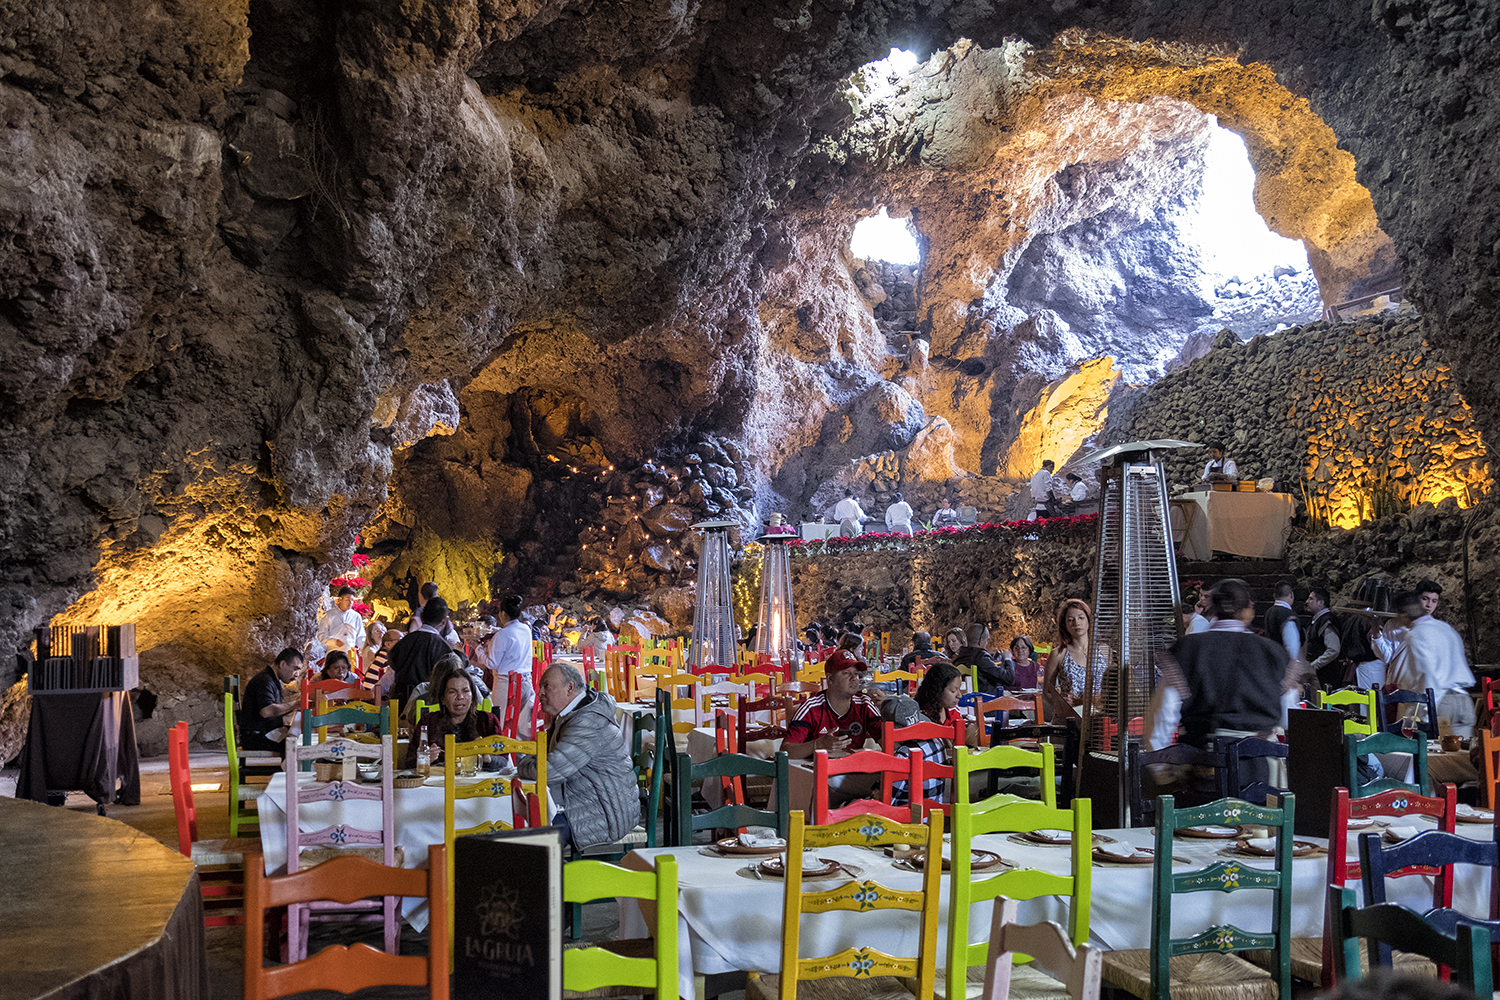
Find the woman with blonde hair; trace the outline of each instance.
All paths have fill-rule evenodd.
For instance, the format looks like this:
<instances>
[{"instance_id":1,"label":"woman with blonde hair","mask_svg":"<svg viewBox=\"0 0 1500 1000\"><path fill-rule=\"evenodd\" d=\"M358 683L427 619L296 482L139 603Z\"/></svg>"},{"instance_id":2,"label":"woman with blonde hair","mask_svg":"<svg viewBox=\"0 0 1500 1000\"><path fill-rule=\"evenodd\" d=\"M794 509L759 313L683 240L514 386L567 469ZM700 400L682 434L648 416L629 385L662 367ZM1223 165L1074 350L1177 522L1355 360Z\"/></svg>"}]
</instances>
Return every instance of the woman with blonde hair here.
<instances>
[{"instance_id":1,"label":"woman with blonde hair","mask_svg":"<svg viewBox=\"0 0 1500 1000\"><path fill-rule=\"evenodd\" d=\"M1092 609L1087 602L1077 598L1065 600L1060 606L1057 615L1058 638L1045 666L1044 688L1050 701L1054 704L1053 718L1068 718L1072 708L1082 704L1088 679L1086 665L1093 661L1094 674L1089 695L1098 696L1106 661L1100 650L1091 650Z\"/></svg>"}]
</instances>

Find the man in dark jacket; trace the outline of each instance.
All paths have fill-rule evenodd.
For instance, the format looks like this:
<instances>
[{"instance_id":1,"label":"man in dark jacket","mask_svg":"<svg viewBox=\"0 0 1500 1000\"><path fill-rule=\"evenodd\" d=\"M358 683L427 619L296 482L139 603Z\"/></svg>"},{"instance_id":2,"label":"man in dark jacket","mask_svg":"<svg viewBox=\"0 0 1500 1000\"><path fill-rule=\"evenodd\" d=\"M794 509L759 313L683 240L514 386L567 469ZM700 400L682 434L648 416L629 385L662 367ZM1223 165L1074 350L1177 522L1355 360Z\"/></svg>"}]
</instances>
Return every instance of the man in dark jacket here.
<instances>
[{"instance_id":1,"label":"man in dark jacket","mask_svg":"<svg viewBox=\"0 0 1500 1000\"><path fill-rule=\"evenodd\" d=\"M615 719L615 706L609 695L587 688L580 673L570 664L557 662L544 672L539 693L541 708L555 717L547 730L547 785L560 809L552 823L563 828L565 841L570 841L576 850L619 843L641 820L640 800L631 761ZM523 756L518 763L518 776L524 780L536 778L536 758Z\"/></svg>"},{"instance_id":2,"label":"man in dark jacket","mask_svg":"<svg viewBox=\"0 0 1500 1000\"><path fill-rule=\"evenodd\" d=\"M953 659L953 665L965 671L970 666L977 667L979 691L997 696L1003 693L1004 687L1014 684L1014 669L1010 661L1004 660L997 665L987 650L991 634L987 626L976 623L969 626L966 631L965 646L960 649Z\"/></svg>"},{"instance_id":3,"label":"man in dark jacket","mask_svg":"<svg viewBox=\"0 0 1500 1000\"><path fill-rule=\"evenodd\" d=\"M392 648L389 659L393 681L389 693L390 697L399 699L404 703L418 685L428 682L433 667L452 651L446 640L437 632L448 616L448 607L442 598L434 597L422 607L420 626L402 639Z\"/></svg>"}]
</instances>

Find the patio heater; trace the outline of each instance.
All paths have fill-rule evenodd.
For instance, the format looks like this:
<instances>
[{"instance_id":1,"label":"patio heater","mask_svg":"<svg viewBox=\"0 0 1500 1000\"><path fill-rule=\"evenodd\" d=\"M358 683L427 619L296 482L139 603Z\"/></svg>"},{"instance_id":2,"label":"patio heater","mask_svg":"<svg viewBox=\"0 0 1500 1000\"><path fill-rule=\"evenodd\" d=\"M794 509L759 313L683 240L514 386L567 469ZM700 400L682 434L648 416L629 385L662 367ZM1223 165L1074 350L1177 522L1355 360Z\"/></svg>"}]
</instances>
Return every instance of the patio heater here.
<instances>
[{"instance_id":1,"label":"patio heater","mask_svg":"<svg viewBox=\"0 0 1500 1000\"><path fill-rule=\"evenodd\" d=\"M1082 457L1081 463L1103 462L1093 621L1084 691L1097 693L1097 698L1083 698L1077 794L1094 798L1095 815L1109 817L1118 828L1128 826L1129 783L1127 743L1141 738L1131 731L1133 720L1144 720L1156 682L1158 656L1177 640L1181 626L1175 611L1179 591L1165 473L1156 453L1181 447L1200 447L1190 442L1162 439L1120 444Z\"/></svg>"},{"instance_id":2,"label":"patio heater","mask_svg":"<svg viewBox=\"0 0 1500 1000\"><path fill-rule=\"evenodd\" d=\"M763 545L760 605L758 614L755 651L757 655L769 654L782 666L793 672L796 667L796 624L791 582L789 542L799 538L791 527L784 525L781 514L773 514L763 533L757 540Z\"/></svg>"},{"instance_id":3,"label":"patio heater","mask_svg":"<svg viewBox=\"0 0 1500 1000\"><path fill-rule=\"evenodd\" d=\"M730 564L729 529L738 525L736 521L718 520L695 523L690 528L704 533L700 550L693 626L687 660L688 668L712 665L733 668L736 661L737 646L733 616L732 587Z\"/></svg>"}]
</instances>

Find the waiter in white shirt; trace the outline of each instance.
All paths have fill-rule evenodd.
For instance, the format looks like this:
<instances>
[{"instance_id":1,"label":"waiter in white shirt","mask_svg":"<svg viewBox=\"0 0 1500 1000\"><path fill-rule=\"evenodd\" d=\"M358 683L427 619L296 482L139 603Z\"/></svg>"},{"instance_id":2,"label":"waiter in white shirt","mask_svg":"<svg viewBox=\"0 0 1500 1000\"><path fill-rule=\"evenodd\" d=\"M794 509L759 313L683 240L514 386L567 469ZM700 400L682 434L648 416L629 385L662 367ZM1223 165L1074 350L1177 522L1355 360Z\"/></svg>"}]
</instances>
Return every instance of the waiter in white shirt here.
<instances>
[{"instance_id":1,"label":"waiter in white shirt","mask_svg":"<svg viewBox=\"0 0 1500 1000\"><path fill-rule=\"evenodd\" d=\"M1237 480L1238 474L1236 463L1225 455L1223 443L1215 441L1209 444L1213 456L1204 468L1204 480L1211 481L1213 476L1218 475Z\"/></svg>"},{"instance_id":2,"label":"waiter in white shirt","mask_svg":"<svg viewBox=\"0 0 1500 1000\"><path fill-rule=\"evenodd\" d=\"M1472 737L1475 723L1474 705L1468 689L1476 683L1468 664L1462 640L1453 627L1432 616L1428 609L1436 600L1423 601L1424 589L1435 597L1439 592L1436 584L1424 580L1415 592L1402 593L1396 600L1395 606L1400 615L1411 622L1402 644L1390 663L1386 681L1404 690L1421 692L1428 688L1433 690L1439 724L1447 722L1453 736Z\"/></svg>"},{"instance_id":3,"label":"waiter in white shirt","mask_svg":"<svg viewBox=\"0 0 1500 1000\"><path fill-rule=\"evenodd\" d=\"M912 507L905 502L901 493L894 493L894 502L886 510L885 519L888 532L895 533L913 534L911 519L913 511Z\"/></svg>"},{"instance_id":4,"label":"waiter in white shirt","mask_svg":"<svg viewBox=\"0 0 1500 1000\"><path fill-rule=\"evenodd\" d=\"M834 510L834 518L840 522L840 536L845 537L855 537L861 533L861 524L868 519L851 490L836 506Z\"/></svg>"},{"instance_id":5,"label":"waiter in white shirt","mask_svg":"<svg viewBox=\"0 0 1500 1000\"><path fill-rule=\"evenodd\" d=\"M352 609L354 591L351 587L343 586L337 591L333 607L324 612L319 618L316 640L324 649L324 654L337 650L354 651L358 649L364 630L363 620L359 613Z\"/></svg>"},{"instance_id":6,"label":"waiter in white shirt","mask_svg":"<svg viewBox=\"0 0 1500 1000\"><path fill-rule=\"evenodd\" d=\"M1042 466L1031 478L1029 487L1032 504L1032 511L1027 520L1035 520L1039 517L1045 515L1048 498L1053 484L1055 463L1051 459L1047 459L1042 462Z\"/></svg>"},{"instance_id":7,"label":"waiter in white shirt","mask_svg":"<svg viewBox=\"0 0 1500 1000\"><path fill-rule=\"evenodd\" d=\"M518 595L508 595L499 602L499 628L482 642L476 652L481 664L495 673L492 700L496 712L504 720L510 673L520 673L524 679L521 689L524 700L520 712L521 725L517 729L530 728L530 706L534 698L531 676L533 658L531 629L520 617L524 600Z\"/></svg>"}]
</instances>

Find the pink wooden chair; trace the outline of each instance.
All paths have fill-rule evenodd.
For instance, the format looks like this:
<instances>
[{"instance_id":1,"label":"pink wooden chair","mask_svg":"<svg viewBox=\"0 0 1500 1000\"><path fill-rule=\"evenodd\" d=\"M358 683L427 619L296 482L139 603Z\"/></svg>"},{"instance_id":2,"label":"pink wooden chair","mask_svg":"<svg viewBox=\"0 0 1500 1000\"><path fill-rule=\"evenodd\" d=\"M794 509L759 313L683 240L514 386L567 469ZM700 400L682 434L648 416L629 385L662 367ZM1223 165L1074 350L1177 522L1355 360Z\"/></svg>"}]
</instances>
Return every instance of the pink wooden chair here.
<instances>
[{"instance_id":1,"label":"pink wooden chair","mask_svg":"<svg viewBox=\"0 0 1500 1000\"><path fill-rule=\"evenodd\" d=\"M908 805L896 806L891 804L893 782L904 778L910 782L909 788L920 790L923 779L923 758L919 755L903 758L875 751L862 751L837 759L831 759L827 751L819 750L814 756L814 804L812 821L814 825L824 825L859 815L874 814L904 823L913 822L913 808ZM830 778L841 774L868 774L877 776L876 798L858 799L835 809L829 807Z\"/></svg>"},{"instance_id":2,"label":"pink wooden chair","mask_svg":"<svg viewBox=\"0 0 1500 1000\"><path fill-rule=\"evenodd\" d=\"M342 855L355 854L391 867L399 867L401 861L394 837L393 752L392 736L385 735L378 746L337 737L319 745L295 747L286 769L287 875ZM300 808L312 803L327 802L338 804L355 801L379 801L383 820L379 830L356 828L341 822L313 831L302 832L299 823ZM380 785L338 780L322 783L311 780L314 773L300 771L300 762L325 759L379 760L381 767ZM380 913L384 923L386 952L396 954L399 940L398 896L386 896L380 901L362 901L350 904L316 903L316 915L339 912ZM308 921L314 914L308 904L296 904L288 909L288 961L299 961L306 957Z\"/></svg>"}]
</instances>

